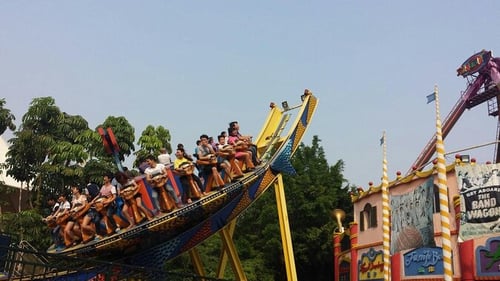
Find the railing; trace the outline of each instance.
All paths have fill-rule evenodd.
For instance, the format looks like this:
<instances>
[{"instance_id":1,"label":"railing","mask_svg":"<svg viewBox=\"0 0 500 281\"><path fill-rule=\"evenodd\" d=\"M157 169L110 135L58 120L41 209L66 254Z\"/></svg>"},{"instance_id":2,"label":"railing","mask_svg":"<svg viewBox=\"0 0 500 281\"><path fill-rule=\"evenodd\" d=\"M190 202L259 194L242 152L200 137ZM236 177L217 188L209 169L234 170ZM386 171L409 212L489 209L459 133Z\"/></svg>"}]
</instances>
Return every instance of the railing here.
<instances>
[{"instance_id":1,"label":"railing","mask_svg":"<svg viewBox=\"0 0 500 281\"><path fill-rule=\"evenodd\" d=\"M0 246L0 252L5 254L0 256L0 264L5 264L4 268L5 272L0 273L0 280L86 280L173 280L228 280L190 274L186 274L175 272L170 272L156 268L143 267L103 261L92 259L79 258L50 254L36 251L32 245L25 241L23 241L17 245Z\"/></svg>"}]
</instances>

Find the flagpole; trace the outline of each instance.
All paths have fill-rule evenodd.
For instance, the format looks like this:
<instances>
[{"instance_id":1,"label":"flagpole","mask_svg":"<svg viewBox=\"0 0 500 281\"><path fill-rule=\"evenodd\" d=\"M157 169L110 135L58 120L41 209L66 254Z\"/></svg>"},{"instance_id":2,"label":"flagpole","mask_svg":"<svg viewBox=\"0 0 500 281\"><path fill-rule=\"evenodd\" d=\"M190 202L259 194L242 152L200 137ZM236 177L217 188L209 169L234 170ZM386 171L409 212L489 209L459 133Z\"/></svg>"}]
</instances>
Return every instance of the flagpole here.
<instances>
[{"instance_id":1,"label":"flagpole","mask_svg":"<svg viewBox=\"0 0 500 281\"><path fill-rule=\"evenodd\" d=\"M436 84L434 89L436 112L436 142L437 164L438 185L439 191L440 214L441 220L442 244L443 257L444 275L444 281L453 281L452 260L452 253L449 216L447 180L446 171L444 141L443 143L439 107L438 88Z\"/></svg>"},{"instance_id":2,"label":"flagpole","mask_svg":"<svg viewBox=\"0 0 500 281\"><path fill-rule=\"evenodd\" d=\"M387 165L386 150L387 146L386 141L386 134L384 130L382 138L383 143L383 166L382 189L382 199L383 221L383 250L384 272L384 281L391 281L390 254L390 210L389 203L388 184Z\"/></svg>"}]
</instances>

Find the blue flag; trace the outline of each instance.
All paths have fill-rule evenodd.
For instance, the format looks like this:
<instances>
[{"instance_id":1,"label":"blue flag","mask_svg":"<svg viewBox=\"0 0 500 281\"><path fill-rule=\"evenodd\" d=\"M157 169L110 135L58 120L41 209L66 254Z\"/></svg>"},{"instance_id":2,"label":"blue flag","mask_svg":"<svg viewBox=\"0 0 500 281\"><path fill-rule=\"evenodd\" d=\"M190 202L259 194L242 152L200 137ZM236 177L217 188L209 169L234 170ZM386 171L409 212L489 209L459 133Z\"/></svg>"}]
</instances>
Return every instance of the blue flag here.
<instances>
[{"instance_id":1,"label":"blue flag","mask_svg":"<svg viewBox=\"0 0 500 281\"><path fill-rule=\"evenodd\" d=\"M385 141L385 137L383 135L380 139L380 145L383 145Z\"/></svg>"},{"instance_id":2,"label":"blue flag","mask_svg":"<svg viewBox=\"0 0 500 281\"><path fill-rule=\"evenodd\" d=\"M436 93L434 92L431 94L426 96L427 100L427 104L431 103L431 102L435 101L436 97Z\"/></svg>"}]
</instances>

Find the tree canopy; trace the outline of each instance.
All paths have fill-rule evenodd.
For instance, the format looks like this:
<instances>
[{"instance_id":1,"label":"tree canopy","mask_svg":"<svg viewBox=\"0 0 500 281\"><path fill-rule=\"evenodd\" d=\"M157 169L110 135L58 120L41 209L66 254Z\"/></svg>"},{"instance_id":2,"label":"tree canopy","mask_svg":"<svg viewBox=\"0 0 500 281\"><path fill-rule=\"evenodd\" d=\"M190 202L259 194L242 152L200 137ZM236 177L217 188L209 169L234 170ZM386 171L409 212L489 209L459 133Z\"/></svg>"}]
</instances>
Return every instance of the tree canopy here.
<instances>
[{"instance_id":1,"label":"tree canopy","mask_svg":"<svg viewBox=\"0 0 500 281\"><path fill-rule=\"evenodd\" d=\"M15 116L11 113L10 109L6 108L5 107L6 102L4 98L3 98L1 99L0 100L0 135L1 135L8 129L12 130L13 132L16 128L15 123L14 125Z\"/></svg>"},{"instance_id":2,"label":"tree canopy","mask_svg":"<svg viewBox=\"0 0 500 281\"><path fill-rule=\"evenodd\" d=\"M52 97L34 98L27 111L22 118L22 123L18 130L14 132L14 137L9 140L10 145L6 160L7 174L11 176L18 181L25 182L29 189L35 192L36 196L33 202L38 209L47 197L63 193L69 193L69 185L74 184L83 184L89 181L100 181L104 173L113 172L117 169L112 157L105 152L100 135L96 131L90 129L88 123L82 116L69 114L60 110ZM125 117L108 116L98 127L112 127L120 148L118 157L122 161L134 151L134 129Z\"/></svg>"},{"instance_id":3,"label":"tree canopy","mask_svg":"<svg viewBox=\"0 0 500 281\"><path fill-rule=\"evenodd\" d=\"M138 141L139 146L140 144L140 149L135 152L136 158L134 164L135 168L139 166L141 161L149 154L156 156L158 156L161 148L165 148L169 154L172 153L171 142L171 136L169 130L161 126L155 127L149 124L142 133Z\"/></svg>"},{"instance_id":4,"label":"tree canopy","mask_svg":"<svg viewBox=\"0 0 500 281\"><path fill-rule=\"evenodd\" d=\"M9 175L25 183L36 195L34 202L35 210L3 217L5 224L0 224L3 230L18 231L26 239L38 242L41 246L49 240L46 228L40 221L44 199L63 192L69 192L69 185L74 183L99 182L104 172L117 171L113 157L105 152L100 136L95 129L89 128L88 122L81 116L62 112L51 97L33 98L33 100L13 138L9 140L10 146L5 164ZM352 217L352 206L349 193L353 189L343 176L344 163L340 159L331 167L327 161L318 136L314 136L311 145L300 144L291 161L297 173L295 176L284 175L283 180L293 245L296 267L299 280L333 280L333 253L332 236L337 223L330 215L332 210L336 208L344 209L348 215ZM234 239L247 276L251 280L286 280L285 269L274 190L277 186L273 186L238 218ZM122 161L128 156L134 154L139 158L149 154L158 155L160 148L165 147L169 153L172 153L170 131L162 126L147 126L143 131L137 143L140 148L135 153L134 138L135 130L125 117L108 116L104 122L96 127L112 128L119 145L118 158ZM199 249L208 267L212 267L214 273L221 241L211 238L200 245ZM5 101L0 101L0 129L15 128L9 125L14 119L9 110L4 108ZM181 257L168 263L169 271L174 267L186 269L186 259ZM232 278L228 269L226 278ZM29 226L33 230L25 232Z\"/></svg>"},{"instance_id":5,"label":"tree canopy","mask_svg":"<svg viewBox=\"0 0 500 281\"><path fill-rule=\"evenodd\" d=\"M332 210L336 208L342 208L348 213L353 211L349 193L350 188L343 176L344 163L341 159L331 167L328 163L318 137L314 135L311 146L307 146L303 143L299 146L292 159L292 164L298 174L294 176L283 175L283 179L293 246L296 267L299 280L333 280L333 253L332 236L336 223L330 216ZM285 270L277 212L275 193L267 192L262 199L256 202L253 208L248 209L238 224L237 233L237 241L244 240L243 245L255 248L246 250L251 253L258 251L265 261L264 265L273 269L273 280L286 280Z\"/></svg>"},{"instance_id":6,"label":"tree canopy","mask_svg":"<svg viewBox=\"0 0 500 281\"><path fill-rule=\"evenodd\" d=\"M324 150L320 145L320 139L314 135L311 146L307 146L302 143L298 148L292 159L292 163L297 173L295 176L284 175L283 179L293 246L297 274L299 280L333 280L333 233L338 223L330 216L332 209L341 208L347 213L352 213L352 206L349 193L352 189L342 175L344 164L342 160L337 161L334 166L330 166L325 158ZM281 240L274 187L271 187L266 193L241 215L237 222L234 238L237 250L247 276L248 280L287 280ZM208 267L213 266L207 272L215 272L220 245L218 236L214 236L199 246L201 254L204 258L204 265ZM183 268L188 261L181 257L167 264L169 271L176 267ZM233 278L231 270L226 270L226 278Z\"/></svg>"}]
</instances>

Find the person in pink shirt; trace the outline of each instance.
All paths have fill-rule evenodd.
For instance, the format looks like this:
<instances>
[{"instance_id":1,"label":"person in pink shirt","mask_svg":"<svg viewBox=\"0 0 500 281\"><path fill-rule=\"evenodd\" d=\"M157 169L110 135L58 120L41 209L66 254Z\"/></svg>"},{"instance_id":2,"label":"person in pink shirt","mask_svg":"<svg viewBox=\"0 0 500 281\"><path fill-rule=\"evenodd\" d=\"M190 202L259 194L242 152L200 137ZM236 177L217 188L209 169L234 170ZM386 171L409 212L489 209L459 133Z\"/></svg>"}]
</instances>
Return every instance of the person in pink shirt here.
<instances>
[{"instance_id":1,"label":"person in pink shirt","mask_svg":"<svg viewBox=\"0 0 500 281\"><path fill-rule=\"evenodd\" d=\"M237 134L237 130L233 128L229 128L229 132L228 143L234 147L236 151L235 157L240 161L241 161L245 164L246 168L244 172L250 171L255 169L255 167L252 161L252 152L248 150L248 146L246 142L244 140L240 140L240 139Z\"/></svg>"}]
</instances>

